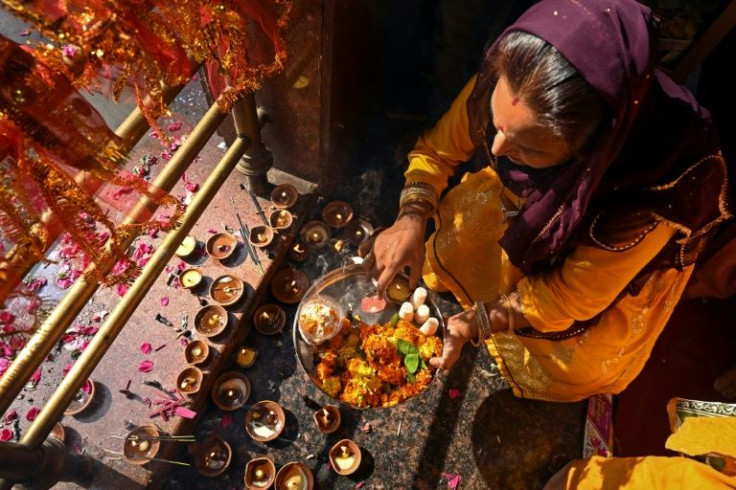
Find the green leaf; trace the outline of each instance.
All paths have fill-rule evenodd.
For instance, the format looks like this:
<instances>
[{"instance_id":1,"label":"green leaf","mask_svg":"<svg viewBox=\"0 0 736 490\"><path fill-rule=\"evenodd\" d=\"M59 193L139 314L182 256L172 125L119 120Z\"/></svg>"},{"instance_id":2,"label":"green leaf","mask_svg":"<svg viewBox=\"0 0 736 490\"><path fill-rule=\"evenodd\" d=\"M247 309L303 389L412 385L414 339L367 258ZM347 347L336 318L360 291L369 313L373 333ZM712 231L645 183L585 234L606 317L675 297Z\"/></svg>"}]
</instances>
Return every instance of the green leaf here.
<instances>
[{"instance_id":1,"label":"green leaf","mask_svg":"<svg viewBox=\"0 0 736 490\"><path fill-rule=\"evenodd\" d=\"M413 384L414 382L415 384L415 375L411 373L407 373L407 381Z\"/></svg>"},{"instance_id":2,"label":"green leaf","mask_svg":"<svg viewBox=\"0 0 736 490\"><path fill-rule=\"evenodd\" d=\"M422 369L428 369L428 367L424 360L420 358L420 365Z\"/></svg>"},{"instance_id":3,"label":"green leaf","mask_svg":"<svg viewBox=\"0 0 736 490\"><path fill-rule=\"evenodd\" d=\"M420 357L416 354L408 354L404 359L404 363L409 373L415 373L419 367Z\"/></svg>"},{"instance_id":4,"label":"green leaf","mask_svg":"<svg viewBox=\"0 0 736 490\"><path fill-rule=\"evenodd\" d=\"M389 326L394 329L397 325L399 320L399 317L398 313L394 313L390 320Z\"/></svg>"},{"instance_id":5,"label":"green leaf","mask_svg":"<svg viewBox=\"0 0 736 490\"><path fill-rule=\"evenodd\" d=\"M397 348L398 352L406 356L407 355L411 353L411 348L414 347L413 344L402 339L398 339L397 344Z\"/></svg>"}]
</instances>

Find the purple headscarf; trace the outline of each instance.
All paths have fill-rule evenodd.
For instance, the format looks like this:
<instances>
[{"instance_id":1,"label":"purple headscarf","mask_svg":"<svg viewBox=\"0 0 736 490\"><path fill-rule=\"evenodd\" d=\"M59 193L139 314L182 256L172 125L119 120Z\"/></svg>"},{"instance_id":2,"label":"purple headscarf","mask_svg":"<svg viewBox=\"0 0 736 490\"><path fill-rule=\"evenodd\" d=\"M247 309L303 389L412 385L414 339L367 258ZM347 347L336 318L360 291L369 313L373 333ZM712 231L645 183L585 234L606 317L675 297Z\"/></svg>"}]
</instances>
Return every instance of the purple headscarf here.
<instances>
[{"instance_id":1,"label":"purple headscarf","mask_svg":"<svg viewBox=\"0 0 736 490\"><path fill-rule=\"evenodd\" d=\"M729 217L725 163L720 155L717 138L708 113L697 104L692 95L655 68L656 35L652 12L635 0L543 0L532 7L500 36L513 31L524 31L543 39L557 49L610 106L613 117L584 158L541 172L522 166L499 166L499 174L506 185L513 189L525 189L526 203L500 242L512 262L527 274L549 268L582 239L609 250L623 250L638 243L658 222L665 221L677 229L680 242L659 262L680 267L692 262L700 248L700 240L719 222ZM496 130L489 123L489 103L496 79L490 59L498 41L488 49L477 83L468 101L471 134L477 146L491 143Z\"/></svg>"}]
</instances>

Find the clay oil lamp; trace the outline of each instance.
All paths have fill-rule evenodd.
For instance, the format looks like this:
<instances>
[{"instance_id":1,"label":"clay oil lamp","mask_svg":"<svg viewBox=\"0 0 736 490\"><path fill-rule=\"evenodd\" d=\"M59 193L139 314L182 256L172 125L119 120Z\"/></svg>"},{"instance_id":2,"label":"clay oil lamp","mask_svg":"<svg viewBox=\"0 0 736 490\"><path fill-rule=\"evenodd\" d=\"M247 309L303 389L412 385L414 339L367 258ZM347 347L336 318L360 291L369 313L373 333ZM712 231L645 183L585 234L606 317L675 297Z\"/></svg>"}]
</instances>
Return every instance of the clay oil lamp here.
<instances>
[{"instance_id":1,"label":"clay oil lamp","mask_svg":"<svg viewBox=\"0 0 736 490\"><path fill-rule=\"evenodd\" d=\"M302 272L291 268L278 271L275 275L271 282L271 291L274 297L280 302L286 304L297 304L303 297L310 285L309 278Z\"/></svg>"},{"instance_id":2,"label":"clay oil lamp","mask_svg":"<svg viewBox=\"0 0 736 490\"><path fill-rule=\"evenodd\" d=\"M65 431L64 427L61 423L57 422L53 427L50 433L50 436L54 437L62 442L64 442L65 438Z\"/></svg>"},{"instance_id":3,"label":"clay oil lamp","mask_svg":"<svg viewBox=\"0 0 736 490\"><path fill-rule=\"evenodd\" d=\"M182 241L175 252L176 255L181 258L185 258L189 257L193 254L197 247L197 240L192 236L188 234Z\"/></svg>"},{"instance_id":4,"label":"clay oil lamp","mask_svg":"<svg viewBox=\"0 0 736 490\"><path fill-rule=\"evenodd\" d=\"M293 216L291 212L285 209L281 209L273 212L269 217L269 223L271 227L275 230L286 230L292 225L293 221Z\"/></svg>"},{"instance_id":5,"label":"clay oil lamp","mask_svg":"<svg viewBox=\"0 0 736 490\"><path fill-rule=\"evenodd\" d=\"M353 218L353 210L350 204L344 201L337 200L327 203L323 209L322 214L323 220L333 228L338 229L345 227Z\"/></svg>"},{"instance_id":6,"label":"clay oil lamp","mask_svg":"<svg viewBox=\"0 0 736 490\"><path fill-rule=\"evenodd\" d=\"M232 371L221 374L216 380L213 386L211 394L213 400L218 407L223 410L230 411L236 410L244 406L250 395L251 389L249 380L242 374L238 372Z\"/></svg>"},{"instance_id":7,"label":"clay oil lamp","mask_svg":"<svg viewBox=\"0 0 736 490\"><path fill-rule=\"evenodd\" d=\"M207 305L199 310L195 316L195 328L198 333L205 337L214 337L220 334L227 328L229 321L228 312L222 306L216 305Z\"/></svg>"},{"instance_id":8,"label":"clay oil lamp","mask_svg":"<svg viewBox=\"0 0 736 490\"><path fill-rule=\"evenodd\" d=\"M341 423L341 415L338 407L331 405L327 405L316 411L313 416L315 422L320 431L327 434L335 432L339 427Z\"/></svg>"},{"instance_id":9,"label":"clay oil lamp","mask_svg":"<svg viewBox=\"0 0 736 490\"><path fill-rule=\"evenodd\" d=\"M275 304L265 304L258 308L254 315L254 325L257 331L264 335L274 335L281 332L286 322L286 313L281 307Z\"/></svg>"},{"instance_id":10,"label":"clay oil lamp","mask_svg":"<svg viewBox=\"0 0 736 490\"><path fill-rule=\"evenodd\" d=\"M232 458L232 449L229 443L222 438L216 435L212 435L198 446L194 456L194 460L195 466L200 474L206 477L215 477L225 472L229 466Z\"/></svg>"},{"instance_id":11,"label":"clay oil lamp","mask_svg":"<svg viewBox=\"0 0 736 490\"><path fill-rule=\"evenodd\" d=\"M289 252L289 257L293 260L297 262L301 262L307 259L308 254L308 250L304 242L299 238L294 241L294 242Z\"/></svg>"},{"instance_id":12,"label":"clay oil lamp","mask_svg":"<svg viewBox=\"0 0 736 490\"><path fill-rule=\"evenodd\" d=\"M179 392L186 395L192 395L196 393L200 390L203 378L203 374L201 370L193 365L182 370L177 377L176 387Z\"/></svg>"},{"instance_id":13,"label":"clay oil lamp","mask_svg":"<svg viewBox=\"0 0 736 490\"><path fill-rule=\"evenodd\" d=\"M360 219L355 221L352 221L347 225L346 232L348 239L353 245L358 246L372 236L374 229L372 225L366 220Z\"/></svg>"},{"instance_id":14,"label":"clay oil lamp","mask_svg":"<svg viewBox=\"0 0 736 490\"><path fill-rule=\"evenodd\" d=\"M412 291L410 290L408 281L400 277L396 277L387 287L386 294L391 301L401 304L402 303L408 301Z\"/></svg>"},{"instance_id":15,"label":"clay oil lamp","mask_svg":"<svg viewBox=\"0 0 736 490\"><path fill-rule=\"evenodd\" d=\"M276 475L276 468L272 459L268 457L264 456L249 461L246 465L245 469L244 482L246 490L256 490L269 488L274 482Z\"/></svg>"},{"instance_id":16,"label":"clay oil lamp","mask_svg":"<svg viewBox=\"0 0 736 490\"><path fill-rule=\"evenodd\" d=\"M64 413L66 415L78 415L87 409L91 404L95 394L95 382L89 378L77 392Z\"/></svg>"},{"instance_id":17,"label":"clay oil lamp","mask_svg":"<svg viewBox=\"0 0 736 490\"><path fill-rule=\"evenodd\" d=\"M362 458L360 447L354 441L347 439L343 439L333 446L329 453L329 459L336 472L341 475L349 475L355 472L360 465Z\"/></svg>"},{"instance_id":18,"label":"clay oil lamp","mask_svg":"<svg viewBox=\"0 0 736 490\"><path fill-rule=\"evenodd\" d=\"M312 220L304 224L300 232L301 240L309 247L315 249L319 249L328 245L331 237L331 232L327 224L321 221Z\"/></svg>"},{"instance_id":19,"label":"clay oil lamp","mask_svg":"<svg viewBox=\"0 0 736 490\"><path fill-rule=\"evenodd\" d=\"M297 188L290 184L281 184L274 188L271 194L271 201L274 206L279 209L289 209L297 202L299 195Z\"/></svg>"},{"instance_id":20,"label":"clay oil lamp","mask_svg":"<svg viewBox=\"0 0 736 490\"><path fill-rule=\"evenodd\" d=\"M209 345L204 340L195 340L188 343L184 351L184 357L188 365L199 365L206 361L209 355Z\"/></svg>"},{"instance_id":21,"label":"clay oil lamp","mask_svg":"<svg viewBox=\"0 0 736 490\"><path fill-rule=\"evenodd\" d=\"M124 439L123 454L126 461L132 464L139 465L144 465L157 455L160 447L160 431L155 425L151 424L134 428Z\"/></svg>"},{"instance_id":22,"label":"clay oil lamp","mask_svg":"<svg viewBox=\"0 0 736 490\"><path fill-rule=\"evenodd\" d=\"M218 233L209 238L206 244L206 252L213 258L219 260L224 260L230 257L233 253L237 245L237 240L234 235L226 232Z\"/></svg>"},{"instance_id":23,"label":"clay oil lamp","mask_svg":"<svg viewBox=\"0 0 736 490\"><path fill-rule=\"evenodd\" d=\"M339 239L331 239L329 244L330 248L336 252L337 254L342 253L344 249L345 250L347 243L345 240Z\"/></svg>"},{"instance_id":24,"label":"clay oil lamp","mask_svg":"<svg viewBox=\"0 0 736 490\"><path fill-rule=\"evenodd\" d=\"M240 279L234 276L228 274L219 277L214 280L210 287L210 297L217 303L224 306L228 306L233 304L240 300L243 296L245 291L244 282Z\"/></svg>"},{"instance_id":25,"label":"clay oil lamp","mask_svg":"<svg viewBox=\"0 0 736 490\"><path fill-rule=\"evenodd\" d=\"M257 350L251 347L247 346L241 346L238 350L236 354L236 363L239 367L244 368L251 367L254 363L258 354Z\"/></svg>"},{"instance_id":26,"label":"clay oil lamp","mask_svg":"<svg viewBox=\"0 0 736 490\"><path fill-rule=\"evenodd\" d=\"M253 227L250 231L249 241L251 245L260 248L265 248L269 246L272 242L275 236L274 231L271 227L263 225L259 225Z\"/></svg>"},{"instance_id":27,"label":"clay oil lamp","mask_svg":"<svg viewBox=\"0 0 736 490\"><path fill-rule=\"evenodd\" d=\"M202 281L203 277L201 272L196 268L188 268L181 273L179 277L179 282L182 287L190 290L196 288Z\"/></svg>"},{"instance_id":28,"label":"clay oil lamp","mask_svg":"<svg viewBox=\"0 0 736 490\"><path fill-rule=\"evenodd\" d=\"M313 490L314 486L314 478L312 472L304 463L298 462L289 462L280 469L276 476L274 487L277 490Z\"/></svg>"},{"instance_id":29,"label":"clay oil lamp","mask_svg":"<svg viewBox=\"0 0 736 490\"><path fill-rule=\"evenodd\" d=\"M278 438L284 429L286 418L282 407L277 402L266 400L258 402L249 409L246 415L245 425L247 433L255 440L261 442L267 442Z\"/></svg>"}]
</instances>

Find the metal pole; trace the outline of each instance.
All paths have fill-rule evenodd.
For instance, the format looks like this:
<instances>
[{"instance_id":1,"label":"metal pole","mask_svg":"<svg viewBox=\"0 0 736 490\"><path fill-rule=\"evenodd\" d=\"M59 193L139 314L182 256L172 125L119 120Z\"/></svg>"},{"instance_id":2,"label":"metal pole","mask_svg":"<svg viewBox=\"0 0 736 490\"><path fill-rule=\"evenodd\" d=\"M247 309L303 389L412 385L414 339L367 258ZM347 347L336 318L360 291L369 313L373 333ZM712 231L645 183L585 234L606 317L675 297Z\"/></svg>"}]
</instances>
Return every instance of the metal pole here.
<instances>
[{"instance_id":1,"label":"metal pole","mask_svg":"<svg viewBox=\"0 0 736 490\"><path fill-rule=\"evenodd\" d=\"M7 442L0 445L0 474L5 478L0 481L0 489L5 490L12 488L15 483L26 489L47 489L51 488L60 481L72 481L82 483L91 477L95 466L95 461L88 456L69 453L62 442L54 438L50 438L38 447L30 447L20 443Z\"/></svg>"},{"instance_id":2,"label":"metal pole","mask_svg":"<svg viewBox=\"0 0 736 490\"><path fill-rule=\"evenodd\" d=\"M5 413L34 371L43 361L60 339L67 328L99 287L96 281L88 281L82 277L78 279L31 338L0 379L0 413ZM217 104L213 104L169 162L154 181L153 185L167 192L171 190L217 128L226 115L220 111ZM151 208L151 202L144 197L126 218L125 223L135 222L146 210ZM114 266L114 257L109 257L102 266L105 274ZM123 244L123 250L133 242L133 237Z\"/></svg>"},{"instance_id":3,"label":"metal pole","mask_svg":"<svg viewBox=\"0 0 736 490\"><path fill-rule=\"evenodd\" d=\"M69 372L59 385L24 435L21 442L32 447L43 442L74 396L89 377L135 310L154 283L172 256L183 239L190 231L209 204L244 153L248 146L246 138L239 136L212 172L188 208L179 227L168 235L157 249L139 277L110 314L90 343Z\"/></svg>"},{"instance_id":4,"label":"metal pole","mask_svg":"<svg viewBox=\"0 0 736 490\"><path fill-rule=\"evenodd\" d=\"M267 173L273 164L273 158L271 152L263 143L261 138L259 121L254 93L249 92L233 105L232 114L237 134L243 134L251 141L251 145L237 166L237 170L247 176L249 189L259 195L264 195L270 191L270 186L267 179Z\"/></svg>"}]
</instances>

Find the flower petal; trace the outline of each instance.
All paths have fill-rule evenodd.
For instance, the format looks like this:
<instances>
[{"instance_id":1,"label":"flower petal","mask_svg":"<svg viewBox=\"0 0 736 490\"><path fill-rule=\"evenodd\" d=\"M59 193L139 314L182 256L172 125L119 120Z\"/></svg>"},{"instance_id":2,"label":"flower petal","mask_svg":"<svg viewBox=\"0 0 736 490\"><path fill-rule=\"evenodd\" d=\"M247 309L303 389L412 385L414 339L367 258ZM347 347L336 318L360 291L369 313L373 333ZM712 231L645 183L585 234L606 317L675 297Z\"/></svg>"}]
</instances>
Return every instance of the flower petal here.
<instances>
[{"instance_id":1,"label":"flower petal","mask_svg":"<svg viewBox=\"0 0 736 490\"><path fill-rule=\"evenodd\" d=\"M151 372L153 368L153 362L149 360L144 360L143 362L142 360L138 367L138 371L146 373Z\"/></svg>"},{"instance_id":2,"label":"flower petal","mask_svg":"<svg viewBox=\"0 0 736 490\"><path fill-rule=\"evenodd\" d=\"M26 419L29 421L33 421L37 416L40 410L39 409L35 407L31 407L26 414Z\"/></svg>"},{"instance_id":3,"label":"flower petal","mask_svg":"<svg viewBox=\"0 0 736 490\"><path fill-rule=\"evenodd\" d=\"M461 397L461 392L459 389L455 388L452 388L448 390L449 398L452 399L456 399Z\"/></svg>"},{"instance_id":4,"label":"flower petal","mask_svg":"<svg viewBox=\"0 0 736 490\"><path fill-rule=\"evenodd\" d=\"M141 344L140 349L141 352L146 355L150 354L152 350L152 346L150 343L146 342L145 342Z\"/></svg>"},{"instance_id":5,"label":"flower petal","mask_svg":"<svg viewBox=\"0 0 736 490\"><path fill-rule=\"evenodd\" d=\"M0 432L0 441L4 442L12 440L13 436L14 435L12 430L5 428L3 428Z\"/></svg>"},{"instance_id":6,"label":"flower petal","mask_svg":"<svg viewBox=\"0 0 736 490\"><path fill-rule=\"evenodd\" d=\"M162 306L168 306L169 302L169 298L165 296L163 297L161 297L160 302Z\"/></svg>"}]
</instances>

